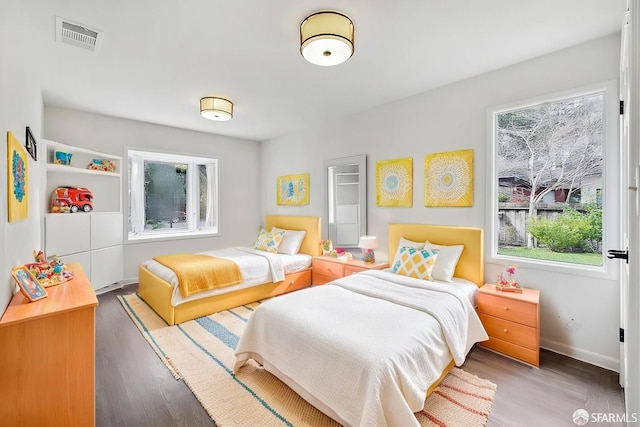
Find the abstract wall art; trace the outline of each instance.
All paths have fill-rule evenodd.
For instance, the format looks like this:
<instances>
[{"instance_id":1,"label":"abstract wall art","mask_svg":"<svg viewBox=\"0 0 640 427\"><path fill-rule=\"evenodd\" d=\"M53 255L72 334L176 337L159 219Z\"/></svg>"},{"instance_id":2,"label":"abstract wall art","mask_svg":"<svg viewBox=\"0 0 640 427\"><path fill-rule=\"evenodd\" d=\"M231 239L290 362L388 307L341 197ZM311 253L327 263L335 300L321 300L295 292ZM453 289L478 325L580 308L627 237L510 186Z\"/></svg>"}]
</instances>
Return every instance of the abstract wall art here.
<instances>
[{"instance_id":1,"label":"abstract wall art","mask_svg":"<svg viewBox=\"0 0 640 427\"><path fill-rule=\"evenodd\" d=\"M473 149L455 151L425 155L425 174L424 193L425 207L469 207L473 205Z\"/></svg>"},{"instance_id":2,"label":"abstract wall art","mask_svg":"<svg viewBox=\"0 0 640 427\"><path fill-rule=\"evenodd\" d=\"M8 221L11 222L22 220L28 218L28 162L27 153L10 130L7 134L7 153L8 211Z\"/></svg>"},{"instance_id":3,"label":"abstract wall art","mask_svg":"<svg viewBox=\"0 0 640 427\"><path fill-rule=\"evenodd\" d=\"M400 159L387 160L377 162L376 169L376 200L377 206L400 207L411 207L413 199L413 187L412 183L413 173L412 158L402 158Z\"/></svg>"},{"instance_id":4,"label":"abstract wall art","mask_svg":"<svg viewBox=\"0 0 640 427\"><path fill-rule=\"evenodd\" d=\"M277 176L277 205L305 205L309 204L309 174L294 174L296 175Z\"/></svg>"}]
</instances>

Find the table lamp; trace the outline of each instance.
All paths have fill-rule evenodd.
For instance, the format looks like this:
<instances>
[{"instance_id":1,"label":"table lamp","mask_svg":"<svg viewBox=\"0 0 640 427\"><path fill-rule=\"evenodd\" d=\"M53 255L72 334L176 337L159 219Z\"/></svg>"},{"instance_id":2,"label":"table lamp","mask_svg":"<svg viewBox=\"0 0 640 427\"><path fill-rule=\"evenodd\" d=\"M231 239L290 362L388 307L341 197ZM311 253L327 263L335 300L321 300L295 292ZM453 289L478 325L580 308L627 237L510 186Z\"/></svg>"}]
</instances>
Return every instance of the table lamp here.
<instances>
[{"instance_id":1,"label":"table lamp","mask_svg":"<svg viewBox=\"0 0 640 427\"><path fill-rule=\"evenodd\" d=\"M361 236L359 242L358 247L363 249L363 261L366 263L374 263L375 261L374 249L378 247L378 242L377 237L365 235L366 236Z\"/></svg>"}]
</instances>

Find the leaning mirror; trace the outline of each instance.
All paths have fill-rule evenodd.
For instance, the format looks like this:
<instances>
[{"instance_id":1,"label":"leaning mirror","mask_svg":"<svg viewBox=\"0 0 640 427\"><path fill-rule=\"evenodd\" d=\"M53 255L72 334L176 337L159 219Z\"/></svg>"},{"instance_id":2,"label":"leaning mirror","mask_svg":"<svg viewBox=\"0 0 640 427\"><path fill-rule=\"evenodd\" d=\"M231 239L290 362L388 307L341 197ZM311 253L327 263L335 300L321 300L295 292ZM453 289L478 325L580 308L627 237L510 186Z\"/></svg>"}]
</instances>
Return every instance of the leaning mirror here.
<instances>
[{"instance_id":1,"label":"leaning mirror","mask_svg":"<svg viewBox=\"0 0 640 427\"><path fill-rule=\"evenodd\" d=\"M327 160L325 164L327 175L328 237L332 242L334 247L347 248L353 248L358 247L359 237L366 234L366 205L366 155L358 155L349 157Z\"/></svg>"}]
</instances>

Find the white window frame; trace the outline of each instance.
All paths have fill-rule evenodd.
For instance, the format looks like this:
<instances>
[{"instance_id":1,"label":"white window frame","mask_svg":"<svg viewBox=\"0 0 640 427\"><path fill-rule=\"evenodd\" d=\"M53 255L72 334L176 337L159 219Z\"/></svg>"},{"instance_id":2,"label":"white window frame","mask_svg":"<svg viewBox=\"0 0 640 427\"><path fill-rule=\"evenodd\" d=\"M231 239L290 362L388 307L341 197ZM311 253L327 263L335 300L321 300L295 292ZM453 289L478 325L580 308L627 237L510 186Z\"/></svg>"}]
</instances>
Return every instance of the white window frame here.
<instances>
[{"instance_id":1,"label":"white window frame","mask_svg":"<svg viewBox=\"0 0 640 427\"><path fill-rule=\"evenodd\" d=\"M170 240L219 235L219 159L215 157L197 156L164 151L125 147L125 157L128 171L131 155L139 167L144 168L143 161L171 162L187 164L187 176L188 188L192 188L192 192L188 191L186 196L187 212L187 228L168 228L150 231L146 230L143 223L137 224L134 231L131 231L127 222L127 242L136 242L148 240ZM199 209L199 197L194 197L199 191L198 175L194 172L199 165L206 165L212 169L208 175L209 201L213 203L209 224L203 227L198 225L196 218L196 213ZM144 175L136 182L130 182L130 175L126 173L126 213L130 211L130 202L129 192L134 191L133 186L139 194L144 195Z\"/></svg>"},{"instance_id":2,"label":"white window frame","mask_svg":"<svg viewBox=\"0 0 640 427\"><path fill-rule=\"evenodd\" d=\"M619 127L619 98L617 81L613 80L511 103L487 109L486 164L487 169L486 180L486 210L485 259L487 263L507 265L516 264L520 267L614 280L618 279L619 269L618 261L608 260L604 254L610 248L620 248L621 221L620 158ZM603 215L603 266L593 266L557 262L502 255L498 255L498 232L499 228L498 207L498 179L495 164L496 149L494 140L496 133L496 115L513 110L525 108L548 102L559 101L563 99L590 95L599 93L604 94L604 114L605 138L603 150L604 160L603 180L604 184Z\"/></svg>"}]
</instances>

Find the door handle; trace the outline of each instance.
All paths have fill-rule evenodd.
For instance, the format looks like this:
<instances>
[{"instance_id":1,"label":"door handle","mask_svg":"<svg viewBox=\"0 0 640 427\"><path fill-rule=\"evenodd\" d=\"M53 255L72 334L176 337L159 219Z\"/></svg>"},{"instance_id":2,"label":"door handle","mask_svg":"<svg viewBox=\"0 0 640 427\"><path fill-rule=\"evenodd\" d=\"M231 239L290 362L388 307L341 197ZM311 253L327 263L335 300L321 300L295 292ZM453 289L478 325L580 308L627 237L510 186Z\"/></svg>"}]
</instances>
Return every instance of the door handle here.
<instances>
[{"instance_id":1,"label":"door handle","mask_svg":"<svg viewBox=\"0 0 640 427\"><path fill-rule=\"evenodd\" d=\"M628 263L628 249L626 250L608 250L607 258L612 259L622 259L626 260L627 265Z\"/></svg>"}]
</instances>

